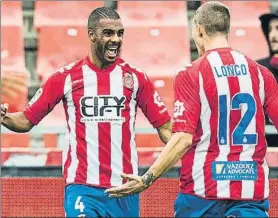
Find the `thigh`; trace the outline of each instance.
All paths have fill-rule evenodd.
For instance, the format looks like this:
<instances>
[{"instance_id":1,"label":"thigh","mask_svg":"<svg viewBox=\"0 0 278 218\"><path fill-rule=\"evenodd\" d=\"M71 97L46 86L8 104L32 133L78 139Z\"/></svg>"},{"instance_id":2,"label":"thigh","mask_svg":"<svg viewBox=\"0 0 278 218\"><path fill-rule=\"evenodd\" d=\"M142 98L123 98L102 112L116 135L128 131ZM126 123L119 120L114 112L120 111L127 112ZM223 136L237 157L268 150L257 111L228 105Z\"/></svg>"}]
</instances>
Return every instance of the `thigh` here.
<instances>
[{"instance_id":1,"label":"thigh","mask_svg":"<svg viewBox=\"0 0 278 218\"><path fill-rule=\"evenodd\" d=\"M175 217L223 217L226 208L226 204L225 201L213 200L202 199L202 198L196 196L179 193L175 202L174 208L175 212Z\"/></svg>"},{"instance_id":2,"label":"thigh","mask_svg":"<svg viewBox=\"0 0 278 218\"><path fill-rule=\"evenodd\" d=\"M66 216L67 217L104 217L105 215L105 210L102 202L100 198L101 197L92 187L88 187L81 185L70 185L65 188L64 203L64 208Z\"/></svg>"},{"instance_id":3,"label":"thigh","mask_svg":"<svg viewBox=\"0 0 278 218\"><path fill-rule=\"evenodd\" d=\"M269 217L268 214L269 206L269 202L268 200L265 200L261 201L239 201L235 203L226 211L225 216L226 217L236 218L241 217L259 217L263 218L265 217Z\"/></svg>"},{"instance_id":4,"label":"thigh","mask_svg":"<svg viewBox=\"0 0 278 218\"><path fill-rule=\"evenodd\" d=\"M139 217L139 195L137 194L135 195L134 195L122 198L115 198L109 199L109 201L107 211L107 215L110 217Z\"/></svg>"}]
</instances>

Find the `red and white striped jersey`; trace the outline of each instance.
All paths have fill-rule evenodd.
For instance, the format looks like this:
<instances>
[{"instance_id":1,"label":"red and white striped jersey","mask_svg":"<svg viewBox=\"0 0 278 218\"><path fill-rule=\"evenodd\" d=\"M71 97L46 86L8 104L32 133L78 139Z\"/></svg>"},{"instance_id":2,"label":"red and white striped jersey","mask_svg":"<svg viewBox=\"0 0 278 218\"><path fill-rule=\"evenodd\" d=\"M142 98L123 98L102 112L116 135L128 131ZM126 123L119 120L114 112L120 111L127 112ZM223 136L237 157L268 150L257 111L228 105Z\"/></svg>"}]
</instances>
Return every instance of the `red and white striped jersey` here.
<instances>
[{"instance_id":1,"label":"red and white striped jersey","mask_svg":"<svg viewBox=\"0 0 278 218\"><path fill-rule=\"evenodd\" d=\"M272 120L278 129L278 90L277 83L273 76L268 70L242 54L229 48L209 50L191 65L179 72L175 79L175 104L173 132L187 132L193 134L193 144L182 158L181 181L181 192L198 196L209 199L232 199L239 200L243 199L260 200L269 197L269 169L265 157L267 146L265 138L265 128L264 111Z\"/></svg>"},{"instance_id":2,"label":"red and white striped jersey","mask_svg":"<svg viewBox=\"0 0 278 218\"><path fill-rule=\"evenodd\" d=\"M170 120L167 109L153 85L145 74L127 64L120 58L112 65L102 70L91 63L89 56L84 59L73 63L60 70L50 77L24 112L28 120L36 125L53 109L56 104L62 100L65 111L69 132L69 147L63 167L63 175L67 183L87 184L102 187L108 187L121 185L124 181L119 174L125 173L138 175L138 161L135 140L135 132L134 127L137 109L138 105L155 129Z\"/></svg>"}]
</instances>

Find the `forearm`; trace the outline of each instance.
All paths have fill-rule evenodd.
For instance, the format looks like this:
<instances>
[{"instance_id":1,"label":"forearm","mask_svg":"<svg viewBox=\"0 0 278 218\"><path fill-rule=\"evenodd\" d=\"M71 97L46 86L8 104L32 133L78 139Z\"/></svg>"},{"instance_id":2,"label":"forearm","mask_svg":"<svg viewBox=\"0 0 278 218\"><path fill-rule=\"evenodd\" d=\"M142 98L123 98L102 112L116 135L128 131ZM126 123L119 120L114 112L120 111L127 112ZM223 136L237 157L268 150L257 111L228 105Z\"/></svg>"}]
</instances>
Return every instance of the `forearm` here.
<instances>
[{"instance_id":1,"label":"forearm","mask_svg":"<svg viewBox=\"0 0 278 218\"><path fill-rule=\"evenodd\" d=\"M184 154L192 143L192 138L191 136L185 137L180 136L184 133L178 133L173 135L173 136L167 144L156 160L145 175L143 176L145 180L149 180L148 181L146 181L151 183L161 176L162 174L166 172L175 165L178 161Z\"/></svg>"},{"instance_id":2,"label":"forearm","mask_svg":"<svg viewBox=\"0 0 278 218\"><path fill-rule=\"evenodd\" d=\"M159 137L166 145L168 142L171 138L173 134L172 131L172 123L173 122L169 121L157 129Z\"/></svg>"},{"instance_id":3,"label":"forearm","mask_svg":"<svg viewBox=\"0 0 278 218\"><path fill-rule=\"evenodd\" d=\"M21 133L27 132L31 130L33 126L25 117L23 112L18 112L14 113L8 113L3 117L3 121L0 123L4 126L12 131L16 132Z\"/></svg>"}]
</instances>

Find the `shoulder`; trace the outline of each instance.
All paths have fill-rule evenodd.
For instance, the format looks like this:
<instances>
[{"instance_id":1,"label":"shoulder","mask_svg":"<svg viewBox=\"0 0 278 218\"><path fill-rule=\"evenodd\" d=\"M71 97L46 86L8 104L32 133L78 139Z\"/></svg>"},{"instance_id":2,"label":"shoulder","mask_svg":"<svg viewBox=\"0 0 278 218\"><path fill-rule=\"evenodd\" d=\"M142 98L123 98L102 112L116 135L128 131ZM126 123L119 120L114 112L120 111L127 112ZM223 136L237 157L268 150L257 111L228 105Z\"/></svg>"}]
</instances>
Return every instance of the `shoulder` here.
<instances>
[{"instance_id":1,"label":"shoulder","mask_svg":"<svg viewBox=\"0 0 278 218\"><path fill-rule=\"evenodd\" d=\"M77 60L75 61L70 63L62 67L56 71L56 73L60 73L62 75L67 75L74 71L79 70L82 68L83 64L83 60Z\"/></svg>"},{"instance_id":2,"label":"shoulder","mask_svg":"<svg viewBox=\"0 0 278 218\"><path fill-rule=\"evenodd\" d=\"M68 76L69 75L73 73L81 70L83 65L83 60L77 60L75 61L70 63L60 68L53 74L47 79L50 80L61 83L62 82L66 81L65 80Z\"/></svg>"},{"instance_id":3,"label":"shoulder","mask_svg":"<svg viewBox=\"0 0 278 218\"><path fill-rule=\"evenodd\" d=\"M252 66L254 70L258 71L259 75L260 73L265 83L272 83L276 80L275 76L271 70L267 68L267 67L262 64L258 62L254 61L251 59L247 57L245 58L248 60L248 64ZM269 60L265 59L263 60L267 60L267 61Z\"/></svg>"},{"instance_id":4,"label":"shoulder","mask_svg":"<svg viewBox=\"0 0 278 218\"><path fill-rule=\"evenodd\" d=\"M255 61L250 58L246 56L245 57L248 63L249 67L251 67L256 70L258 70L261 72L259 73L266 74L264 73L268 74L272 74L268 68L266 67L264 63L268 62L269 61L268 58L259 60L257 61Z\"/></svg>"},{"instance_id":5,"label":"shoulder","mask_svg":"<svg viewBox=\"0 0 278 218\"><path fill-rule=\"evenodd\" d=\"M147 75L143 70L138 67L133 65L133 64L127 62L122 59L119 59L118 64L122 69L124 73L132 74L132 75L137 77L139 81L140 80L148 80L148 76Z\"/></svg>"},{"instance_id":6,"label":"shoulder","mask_svg":"<svg viewBox=\"0 0 278 218\"><path fill-rule=\"evenodd\" d=\"M191 63L186 65L178 70L178 71L175 77L175 81L177 79L182 79L182 78L186 79L187 78L198 79L199 75L200 68L203 66L205 58L203 57L197 59Z\"/></svg>"}]
</instances>

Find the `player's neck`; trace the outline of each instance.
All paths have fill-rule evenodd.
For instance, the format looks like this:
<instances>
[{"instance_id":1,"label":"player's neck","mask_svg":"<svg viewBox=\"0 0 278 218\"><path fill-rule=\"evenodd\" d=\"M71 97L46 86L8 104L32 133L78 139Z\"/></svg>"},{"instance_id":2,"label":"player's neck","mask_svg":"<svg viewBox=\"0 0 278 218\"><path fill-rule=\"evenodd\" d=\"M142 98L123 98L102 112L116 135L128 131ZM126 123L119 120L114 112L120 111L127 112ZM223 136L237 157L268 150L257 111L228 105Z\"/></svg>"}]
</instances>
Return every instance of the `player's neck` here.
<instances>
[{"instance_id":1,"label":"player's neck","mask_svg":"<svg viewBox=\"0 0 278 218\"><path fill-rule=\"evenodd\" d=\"M110 64L106 64L101 61L95 53L94 56L91 52L89 55L90 59L91 62L100 69L104 70L106 68L110 66Z\"/></svg>"},{"instance_id":2,"label":"player's neck","mask_svg":"<svg viewBox=\"0 0 278 218\"><path fill-rule=\"evenodd\" d=\"M221 48L227 48L231 47L229 46L227 38L222 36L217 36L215 37L207 40L204 45L205 51Z\"/></svg>"}]
</instances>

